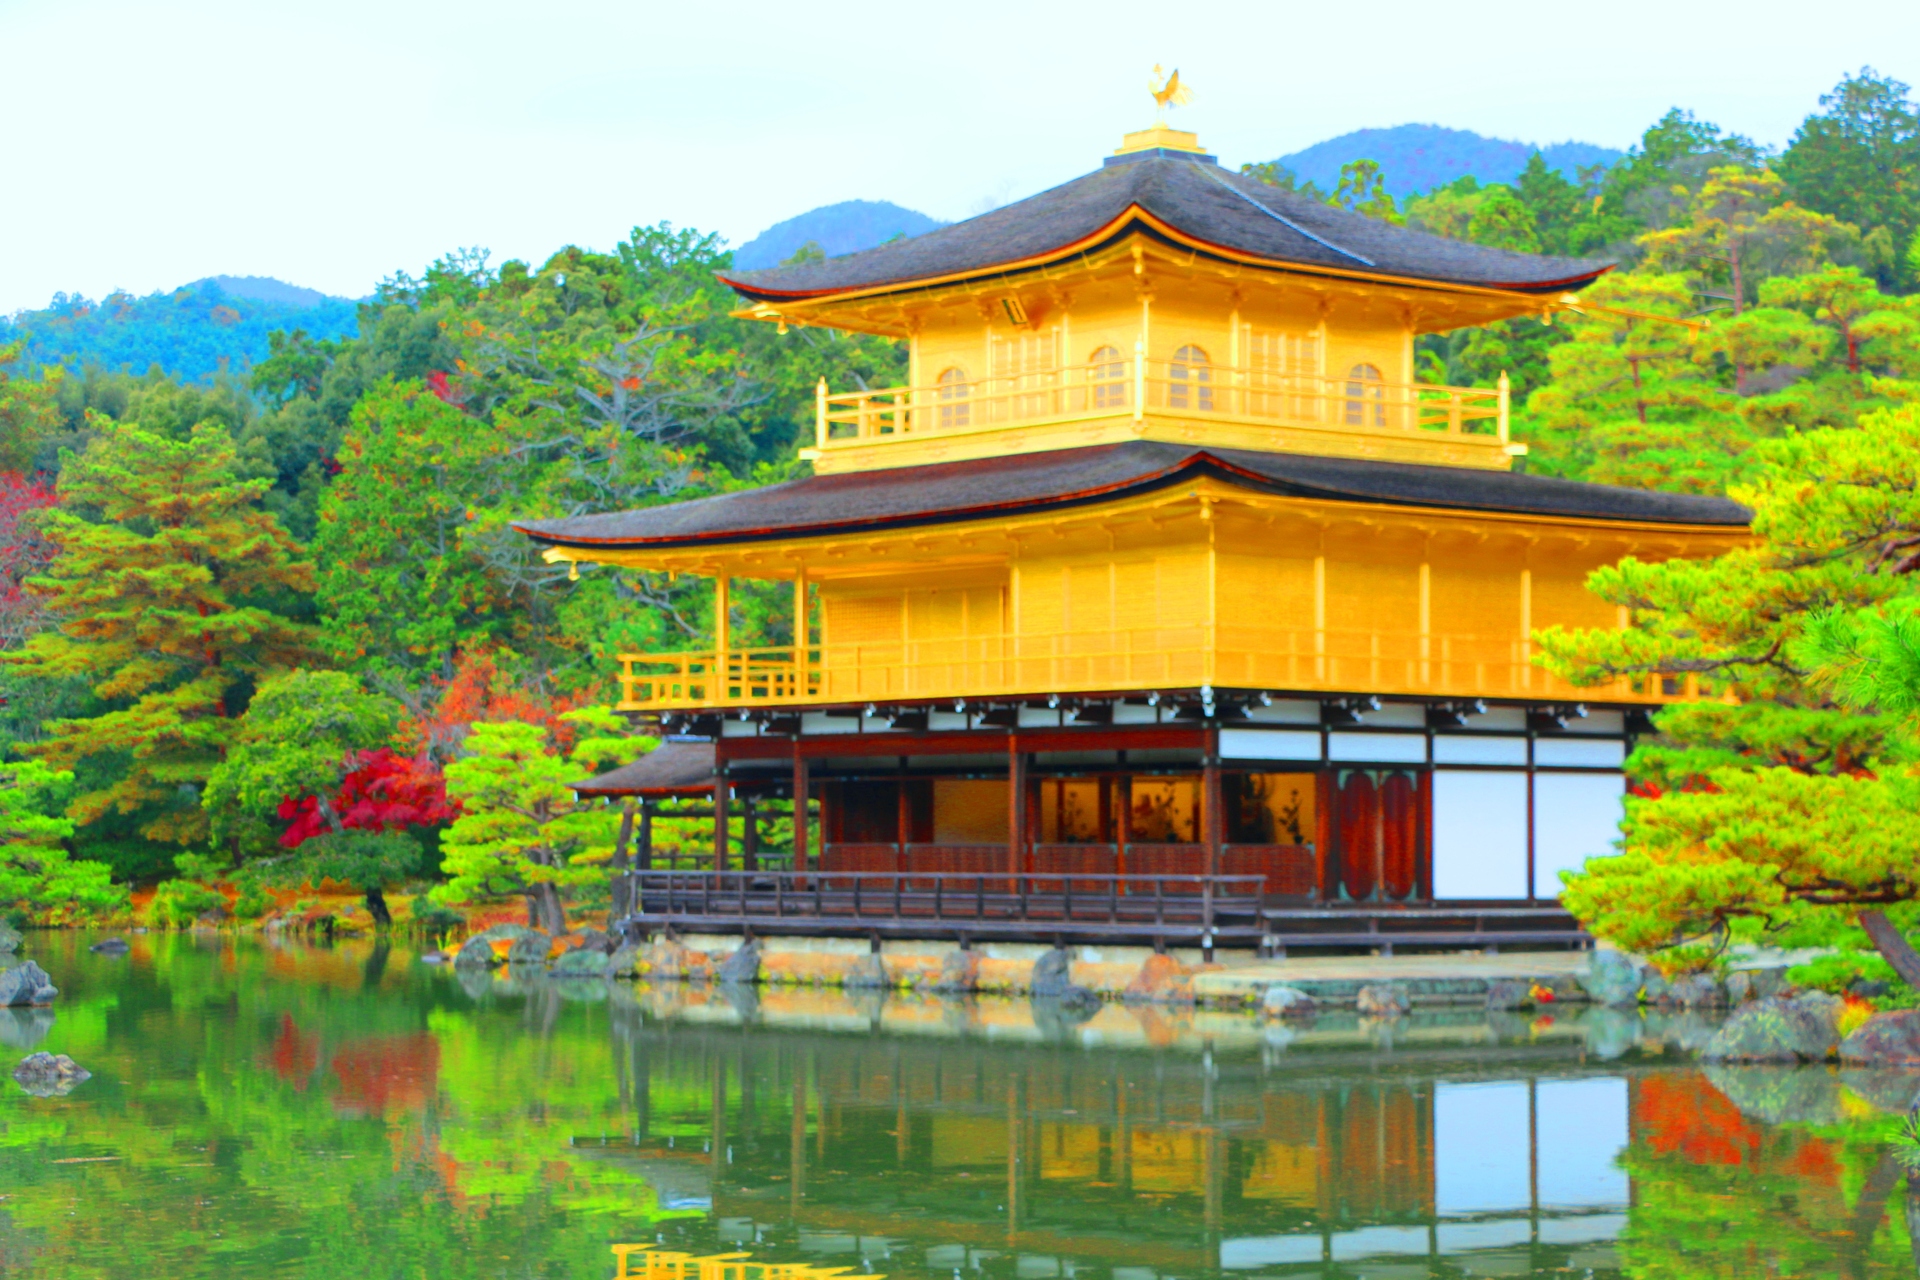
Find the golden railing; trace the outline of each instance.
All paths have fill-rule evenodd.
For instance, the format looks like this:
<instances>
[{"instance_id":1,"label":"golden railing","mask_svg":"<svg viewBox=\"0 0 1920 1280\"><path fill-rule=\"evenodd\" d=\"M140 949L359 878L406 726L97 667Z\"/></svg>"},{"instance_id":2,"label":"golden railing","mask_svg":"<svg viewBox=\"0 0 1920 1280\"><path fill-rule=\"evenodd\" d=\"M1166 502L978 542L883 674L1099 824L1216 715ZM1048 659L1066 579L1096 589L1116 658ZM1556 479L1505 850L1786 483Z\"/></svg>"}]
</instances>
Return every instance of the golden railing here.
<instances>
[{"instance_id":1,"label":"golden railing","mask_svg":"<svg viewBox=\"0 0 1920 1280\"><path fill-rule=\"evenodd\" d=\"M1044 634L996 635L919 640L734 650L721 662L714 651L621 655L622 710L769 707L953 698L1008 698L1059 693L1154 690L1209 686L1243 689L1316 690L1458 697L1605 699L1649 704L1695 698L1700 694L1693 677L1573 685L1534 664L1532 646L1525 637L1381 631L1192 625Z\"/></svg>"},{"instance_id":2,"label":"golden railing","mask_svg":"<svg viewBox=\"0 0 1920 1280\"><path fill-rule=\"evenodd\" d=\"M611 1249L619 1264L614 1280L885 1280L884 1275L853 1275L850 1266L823 1267L805 1263L754 1262L748 1253L698 1255L661 1249L652 1244L614 1244Z\"/></svg>"},{"instance_id":3,"label":"golden railing","mask_svg":"<svg viewBox=\"0 0 1920 1280\"><path fill-rule=\"evenodd\" d=\"M1508 394L1505 377L1495 389L1395 383L1348 376L1272 372L1265 369L1183 365L1168 361L1130 358L1106 364L947 384L819 394L815 444L822 449L966 433L1014 425L1156 414L1248 424L1323 428L1348 432L1474 437L1508 443Z\"/></svg>"}]
</instances>

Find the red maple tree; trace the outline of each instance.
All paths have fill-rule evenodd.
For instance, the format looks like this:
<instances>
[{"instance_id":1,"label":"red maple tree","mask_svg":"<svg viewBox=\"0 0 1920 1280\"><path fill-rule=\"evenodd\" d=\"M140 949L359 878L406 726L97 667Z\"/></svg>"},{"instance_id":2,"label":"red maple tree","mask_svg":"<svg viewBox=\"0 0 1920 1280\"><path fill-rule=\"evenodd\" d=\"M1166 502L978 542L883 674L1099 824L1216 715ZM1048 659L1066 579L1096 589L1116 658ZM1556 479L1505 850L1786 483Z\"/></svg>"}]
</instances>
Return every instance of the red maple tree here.
<instances>
[{"instance_id":1,"label":"red maple tree","mask_svg":"<svg viewBox=\"0 0 1920 1280\"><path fill-rule=\"evenodd\" d=\"M43 602L24 586L27 579L43 571L52 561L56 547L38 532L32 513L56 505L58 496L50 485L17 472L0 472L0 649L12 648L50 621Z\"/></svg>"},{"instance_id":2,"label":"red maple tree","mask_svg":"<svg viewBox=\"0 0 1920 1280\"><path fill-rule=\"evenodd\" d=\"M444 775L438 765L425 755L407 756L388 748L355 753L355 767L344 776L331 808L345 829L379 832L452 822L458 815L458 806L447 798ZM331 830L315 796L283 799L277 815L290 824L279 839L284 847L292 848Z\"/></svg>"}]
</instances>

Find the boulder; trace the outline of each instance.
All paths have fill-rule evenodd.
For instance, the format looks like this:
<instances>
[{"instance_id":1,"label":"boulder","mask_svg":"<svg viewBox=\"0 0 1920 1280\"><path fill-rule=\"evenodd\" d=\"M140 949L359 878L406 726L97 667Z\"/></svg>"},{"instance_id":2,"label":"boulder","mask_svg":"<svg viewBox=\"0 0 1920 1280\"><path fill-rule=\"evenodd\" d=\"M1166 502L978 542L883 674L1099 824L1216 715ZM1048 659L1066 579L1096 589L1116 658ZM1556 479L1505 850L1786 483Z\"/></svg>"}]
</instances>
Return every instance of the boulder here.
<instances>
[{"instance_id":1,"label":"boulder","mask_svg":"<svg viewBox=\"0 0 1920 1280\"><path fill-rule=\"evenodd\" d=\"M605 931L589 928L584 928L568 935L567 940L570 947L590 949L606 954L611 954L617 944Z\"/></svg>"},{"instance_id":2,"label":"boulder","mask_svg":"<svg viewBox=\"0 0 1920 1280\"><path fill-rule=\"evenodd\" d=\"M480 936L475 936L466 941L454 958L454 966L459 969L476 969L491 968L499 963L499 959L486 939Z\"/></svg>"},{"instance_id":3,"label":"boulder","mask_svg":"<svg viewBox=\"0 0 1920 1280\"><path fill-rule=\"evenodd\" d=\"M12 953L18 949L22 941L22 934L5 920L0 920L0 954Z\"/></svg>"},{"instance_id":4,"label":"boulder","mask_svg":"<svg viewBox=\"0 0 1920 1280\"><path fill-rule=\"evenodd\" d=\"M528 926L514 923L504 923L492 926L477 935L473 935L475 939L488 943L500 940L517 941L524 936L538 932Z\"/></svg>"},{"instance_id":5,"label":"boulder","mask_svg":"<svg viewBox=\"0 0 1920 1280\"><path fill-rule=\"evenodd\" d=\"M1838 1051L1843 1062L1872 1066L1920 1065L1920 1010L1897 1010L1874 1014L1843 1040Z\"/></svg>"},{"instance_id":6,"label":"boulder","mask_svg":"<svg viewBox=\"0 0 1920 1280\"><path fill-rule=\"evenodd\" d=\"M1725 983L1727 1002L1730 1006L1737 1007L1751 999L1758 998L1754 988L1754 979L1752 971L1736 971L1729 974Z\"/></svg>"},{"instance_id":7,"label":"boulder","mask_svg":"<svg viewBox=\"0 0 1920 1280\"><path fill-rule=\"evenodd\" d=\"M1035 963L1030 980L1030 993L1035 1000L1056 1000L1083 1007L1098 1003L1098 996L1089 989L1073 984L1070 977L1071 956L1064 948L1057 947L1043 954Z\"/></svg>"},{"instance_id":8,"label":"boulder","mask_svg":"<svg viewBox=\"0 0 1920 1280\"><path fill-rule=\"evenodd\" d=\"M1277 984L1267 988L1262 999L1261 1010L1264 1018L1271 1019L1306 1020L1316 1016L1318 1009L1317 1003L1312 996L1296 988Z\"/></svg>"},{"instance_id":9,"label":"boulder","mask_svg":"<svg viewBox=\"0 0 1920 1280\"><path fill-rule=\"evenodd\" d=\"M608 961L607 972L614 977L633 977L638 973L640 965L640 950L631 944L623 944L610 954Z\"/></svg>"},{"instance_id":10,"label":"boulder","mask_svg":"<svg viewBox=\"0 0 1920 1280\"><path fill-rule=\"evenodd\" d=\"M77 1085L90 1078L90 1073L79 1066L67 1055L36 1052L24 1059L14 1070L13 1077L28 1093L44 1097L64 1095Z\"/></svg>"},{"instance_id":11,"label":"boulder","mask_svg":"<svg viewBox=\"0 0 1920 1280\"><path fill-rule=\"evenodd\" d=\"M1892 988L1887 981L1858 978L1848 985L1848 995L1863 1000L1873 1000L1886 996Z\"/></svg>"},{"instance_id":12,"label":"boulder","mask_svg":"<svg viewBox=\"0 0 1920 1280\"><path fill-rule=\"evenodd\" d=\"M663 938L649 946L641 953L640 962L641 971L650 977L661 980L676 980L686 978L692 965L690 954L684 946L671 939Z\"/></svg>"},{"instance_id":13,"label":"boulder","mask_svg":"<svg viewBox=\"0 0 1920 1280\"><path fill-rule=\"evenodd\" d=\"M1529 1007L1536 1002L1529 982L1513 979L1498 979L1489 984L1486 997L1486 1008L1491 1011L1503 1011Z\"/></svg>"},{"instance_id":14,"label":"boulder","mask_svg":"<svg viewBox=\"0 0 1920 1280\"><path fill-rule=\"evenodd\" d=\"M859 958L844 977L844 988L851 990L866 990L885 989L891 985L882 956L877 953L871 953Z\"/></svg>"},{"instance_id":15,"label":"boulder","mask_svg":"<svg viewBox=\"0 0 1920 1280\"><path fill-rule=\"evenodd\" d=\"M1712 974L1692 973L1676 976L1670 980L1663 1002L1687 1008L1711 1008L1724 1007L1728 1002L1726 992Z\"/></svg>"},{"instance_id":16,"label":"boulder","mask_svg":"<svg viewBox=\"0 0 1920 1280\"><path fill-rule=\"evenodd\" d=\"M749 938L720 965L716 976L723 983L750 984L758 980L761 963L761 953L757 940Z\"/></svg>"},{"instance_id":17,"label":"boulder","mask_svg":"<svg viewBox=\"0 0 1920 1280\"><path fill-rule=\"evenodd\" d=\"M27 961L0 973L0 1007L11 1007L45 1005L52 1003L58 994L48 975L34 961Z\"/></svg>"},{"instance_id":18,"label":"boulder","mask_svg":"<svg viewBox=\"0 0 1920 1280\"><path fill-rule=\"evenodd\" d=\"M1837 1043L1840 1001L1819 992L1790 999L1775 997L1752 1001L1739 1007L1707 1041L1701 1052L1705 1060L1720 1062L1775 1062L1824 1061Z\"/></svg>"},{"instance_id":19,"label":"boulder","mask_svg":"<svg viewBox=\"0 0 1920 1280\"><path fill-rule=\"evenodd\" d=\"M131 950L130 945L125 939L118 937L111 937L95 943L88 948L90 952L109 955L125 955Z\"/></svg>"},{"instance_id":20,"label":"boulder","mask_svg":"<svg viewBox=\"0 0 1920 1280\"><path fill-rule=\"evenodd\" d=\"M1586 971L1579 978L1580 984L1592 1002L1608 1007L1623 1007L1637 1003L1640 986L1639 966L1628 956L1616 950L1607 949L1595 952Z\"/></svg>"},{"instance_id":21,"label":"boulder","mask_svg":"<svg viewBox=\"0 0 1920 1280\"><path fill-rule=\"evenodd\" d=\"M1192 1002L1192 972L1168 954L1156 953L1149 956L1138 973L1124 990L1121 998L1128 1003L1153 1003Z\"/></svg>"},{"instance_id":22,"label":"boulder","mask_svg":"<svg viewBox=\"0 0 1920 1280\"><path fill-rule=\"evenodd\" d=\"M1404 988L1397 984L1372 984L1359 989L1356 996L1356 1006L1362 1016L1380 1018L1393 1018L1404 1016L1410 1009L1410 999Z\"/></svg>"},{"instance_id":23,"label":"boulder","mask_svg":"<svg viewBox=\"0 0 1920 1280\"><path fill-rule=\"evenodd\" d=\"M1832 1072L1785 1065L1743 1064L1715 1064L1705 1070L1707 1081L1722 1093L1742 1115L1769 1125L1792 1123L1831 1125L1848 1120L1838 1077Z\"/></svg>"},{"instance_id":24,"label":"boulder","mask_svg":"<svg viewBox=\"0 0 1920 1280\"><path fill-rule=\"evenodd\" d=\"M1669 980L1657 968L1643 963L1638 970L1639 999L1650 1004L1663 1004L1668 1002Z\"/></svg>"},{"instance_id":25,"label":"boulder","mask_svg":"<svg viewBox=\"0 0 1920 1280\"><path fill-rule=\"evenodd\" d=\"M514 938L507 957L508 963L513 966L542 965L548 961L553 948L553 938L544 932L529 929Z\"/></svg>"},{"instance_id":26,"label":"boulder","mask_svg":"<svg viewBox=\"0 0 1920 1280\"><path fill-rule=\"evenodd\" d=\"M578 947L565 952L553 963L552 972L556 977L566 976L577 977L607 976L609 970L609 954L592 947Z\"/></svg>"},{"instance_id":27,"label":"boulder","mask_svg":"<svg viewBox=\"0 0 1920 1280\"><path fill-rule=\"evenodd\" d=\"M947 954L943 959L940 974L932 989L937 993L952 994L967 993L977 990L981 954L969 948L962 948Z\"/></svg>"}]
</instances>

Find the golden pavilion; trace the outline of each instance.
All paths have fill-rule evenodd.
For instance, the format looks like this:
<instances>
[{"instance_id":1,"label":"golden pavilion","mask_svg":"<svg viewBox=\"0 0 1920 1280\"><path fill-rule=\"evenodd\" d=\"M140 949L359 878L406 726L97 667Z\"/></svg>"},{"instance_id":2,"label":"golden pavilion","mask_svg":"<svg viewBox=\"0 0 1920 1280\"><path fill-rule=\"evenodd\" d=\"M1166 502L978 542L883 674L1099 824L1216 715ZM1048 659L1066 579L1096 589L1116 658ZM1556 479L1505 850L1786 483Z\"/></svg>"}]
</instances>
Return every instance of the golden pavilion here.
<instances>
[{"instance_id":1,"label":"golden pavilion","mask_svg":"<svg viewBox=\"0 0 1920 1280\"><path fill-rule=\"evenodd\" d=\"M1114 937L1359 938L1389 912L1428 931L1571 928L1553 909L1560 872L1612 847L1624 788L1623 759L1649 708L1693 692L1674 680L1575 688L1535 665L1532 635L1543 628L1625 625L1583 582L1612 561L1714 555L1745 539L1748 511L1725 499L1568 482L1515 470L1507 389L1434 386L1414 374L1417 336L1565 309L1609 264L1495 251L1351 213L1226 171L1187 133L1161 125L1132 135L1091 174L976 218L841 258L724 276L757 320L892 336L908 347L909 385L876 390L819 389L810 478L671 506L520 524L549 556L712 578L715 634L694 651L624 656L621 707L692 740L723 831L734 791L819 802L818 830L800 823L790 868L716 867L707 882L661 881L638 917L765 929ZM796 644L742 649L729 637L729 584L744 579L791 584ZM672 774L675 743L650 771Z\"/></svg>"}]
</instances>

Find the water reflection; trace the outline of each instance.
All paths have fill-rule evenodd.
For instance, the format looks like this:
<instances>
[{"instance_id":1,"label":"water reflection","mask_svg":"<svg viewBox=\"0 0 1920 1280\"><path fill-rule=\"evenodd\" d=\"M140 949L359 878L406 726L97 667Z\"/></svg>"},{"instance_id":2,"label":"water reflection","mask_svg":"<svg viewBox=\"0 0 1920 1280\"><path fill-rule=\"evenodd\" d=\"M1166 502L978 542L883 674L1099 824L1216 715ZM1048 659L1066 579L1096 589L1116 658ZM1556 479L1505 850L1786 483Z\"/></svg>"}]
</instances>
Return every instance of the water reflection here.
<instances>
[{"instance_id":1,"label":"water reflection","mask_svg":"<svg viewBox=\"0 0 1920 1280\"><path fill-rule=\"evenodd\" d=\"M1903 1177L1883 1146L1886 1110L1912 1101L1916 1077L1764 1068L1696 1070L1677 1052L1707 1025L1601 1012L1532 1018L1461 1015L1382 1025L1340 1016L1289 1029L1221 1013L1105 1006L1088 1019L1053 1017L1020 1001L944 1001L806 991L644 990L523 973L481 977L422 966L406 949L228 946L207 938L144 938L124 961L86 955L80 939L35 939L65 995L54 1016L0 1021L0 1033L77 1057L96 1077L65 1100L6 1096L0 1111L0 1274L223 1276L272 1270L316 1277L607 1276L618 1240L947 1279L1528 1275L1913 1275Z\"/></svg>"}]
</instances>

